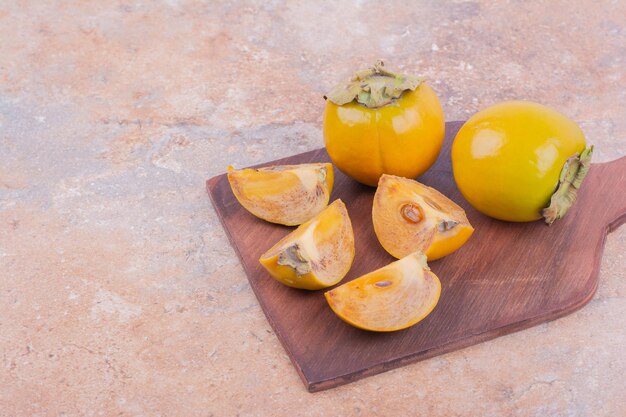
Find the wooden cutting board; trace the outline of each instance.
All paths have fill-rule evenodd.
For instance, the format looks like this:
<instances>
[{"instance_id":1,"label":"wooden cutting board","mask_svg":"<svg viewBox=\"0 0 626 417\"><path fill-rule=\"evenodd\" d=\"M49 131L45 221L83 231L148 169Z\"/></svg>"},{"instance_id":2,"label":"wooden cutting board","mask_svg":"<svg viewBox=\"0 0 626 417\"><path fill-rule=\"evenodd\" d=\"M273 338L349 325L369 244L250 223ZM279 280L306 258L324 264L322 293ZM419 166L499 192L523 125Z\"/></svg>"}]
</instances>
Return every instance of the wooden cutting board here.
<instances>
[{"instance_id":1,"label":"wooden cutting board","mask_svg":"<svg viewBox=\"0 0 626 417\"><path fill-rule=\"evenodd\" d=\"M540 221L520 224L497 221L478 213L461 196L451 174L450 145L462 122L447 123L445 145L436 164L418 180L441 191L464 208L475 232L466 245L451 255L429 264L442 282L440 303L427 318L409 329L392 333L375 333L353 328L335 316L325 301L322 291L308 291L292 289L277 282L259 264L258 259L264 251L293 229L268 223L253 216L240 206L231 191L225 174L207 181L207 190L232 244L238 253L251 285L267 318L309 391L319 391L523 329L566 315L585 305L592 297L597 287L600 261L606 235L626 221L626 158L603 164L593 164L576 203L566 217L549 227ZM335 169L335 186L330 200L341 198L347 206L355 231L356 255L352 268L343 283L383 266L395 260L382 249L373 231L371 209L375 189L358 184ZM323 148L262 165L289 164L328 161L328 155Z\"/></svg>"}]
</instances>

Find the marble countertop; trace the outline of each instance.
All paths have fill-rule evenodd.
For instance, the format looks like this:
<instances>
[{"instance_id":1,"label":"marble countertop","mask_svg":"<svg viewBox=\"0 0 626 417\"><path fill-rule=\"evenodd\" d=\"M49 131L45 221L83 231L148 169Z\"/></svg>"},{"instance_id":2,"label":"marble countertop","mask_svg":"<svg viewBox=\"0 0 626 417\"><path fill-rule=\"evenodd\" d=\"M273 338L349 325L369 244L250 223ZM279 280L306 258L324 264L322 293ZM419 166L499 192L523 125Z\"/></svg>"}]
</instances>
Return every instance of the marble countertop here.
<instances>
[{"instance_id":1,"label":"marble countertop","mask_svg":"<svg viewBox=\"0 0 626 417\"><path fill-rule=\"evenodd\" d=\"M315 394L308 393L263 314L204 190L205 179L224 172L228 164L246 166L321 147L322 94L353 70L382 56L390 68L426 75L442 101L447 120L462 120L489 104L508 99L528 99L550 105L580 123L590 143L596 144L595 162L611 161L626 154L626 3L617 1L491 2L460 1L390 2L353 1L287 2L204 2L170 0L140 3L117 0L106 2L0 2L0 375L0 416L377 416L400 415L457 416L616 416L625 414L626 332L626 227L607 236L597 293L586 307L567 317L481 344Z\"/></svg>"}]
</instances>

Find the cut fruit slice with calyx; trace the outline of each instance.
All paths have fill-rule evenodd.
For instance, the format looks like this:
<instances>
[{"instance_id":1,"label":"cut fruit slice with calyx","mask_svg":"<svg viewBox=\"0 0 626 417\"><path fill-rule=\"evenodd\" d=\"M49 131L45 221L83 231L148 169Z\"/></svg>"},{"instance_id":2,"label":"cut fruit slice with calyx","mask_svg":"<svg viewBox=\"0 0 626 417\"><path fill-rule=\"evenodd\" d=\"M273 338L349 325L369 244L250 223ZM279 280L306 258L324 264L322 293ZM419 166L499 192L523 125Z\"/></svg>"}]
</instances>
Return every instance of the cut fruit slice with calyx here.
<instances>
[{"instance_id":1,"label":"cut fruit slice with calyx","mask_svg":"<svg viewBox=\"0 0 626 417\"><path fill-rule=\"evenodd\" d=\"M312 219L301 225L291 233L283 238L265 253L261 257L259 261L273 277L283 284L296 288L314 290L328 287L337 284L348 272L353 262L355 251L352 225L344 203L338 199Z\"/></svg>"},{"instance_id":2,"label":"cut fruit slice with calyx","mask_svg":"<svg viewBox=\"0 0 626 417\"><path fill-rule=\"evenodd\" d=\"M394 257L401 258L415 251L422 251L430 261L447 255L461 247L469 238L474 230L470 224L463 209L438 191L414 180L385 174L380 178L373 202L372 216L375 233L384 249Z\"/></svg>"},{"instance_id":3,"label":"cut fruit slice with calyx","mask_svg":"<svg viewBox=\"0 0 626 417\"><path fill-rule=\"evenodd\" d=\"M311 163L307 164L274 166L259 168L249 168L237 170L229 166L227 176L233 192L240 204L253 215L269 222L292 226L301 224L309 220L322 211L328 204L333 187L334 175L332 165L328 163Z\"/></svg>"},{"instance_id":4,"label":"cut fruit slice with calyx","mask_svg":"<svg viewBox=\"0 0 626 417\"><path fill-rule=\"evenodd\" d=\"M426 256L419 252L415 252L382 268L362 276L325 293L326 299L334 313L346 322L356 327L366 330L382 332L401 330L416 324L430 314L437 304L440 296L441 285L437 276L431 272L426 263Z\"/></svg>"}]
</instances>

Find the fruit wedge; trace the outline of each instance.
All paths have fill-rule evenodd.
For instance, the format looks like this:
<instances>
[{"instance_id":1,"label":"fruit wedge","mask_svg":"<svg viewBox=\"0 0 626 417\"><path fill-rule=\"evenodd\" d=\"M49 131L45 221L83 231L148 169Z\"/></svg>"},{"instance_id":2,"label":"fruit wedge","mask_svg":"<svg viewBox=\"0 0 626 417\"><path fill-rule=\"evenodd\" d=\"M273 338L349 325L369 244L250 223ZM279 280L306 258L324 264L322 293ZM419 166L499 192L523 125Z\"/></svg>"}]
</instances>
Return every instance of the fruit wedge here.
<instances>
[{"instance_id":1,"label":"fruit wedge","mask_svg":"<svg viewBox=\"0 0 626 417\"><path fill-rule=\"evenodd\" d=\"M322 211L328 204L332 190L334 177L331 163L311 163L309 164L273 166L261 168L250 168L237 170L229 166L228 171L228 179L235 196L242 206L254 215L269 222L287 225L299 225L309 220Z\"/></svg>"},{"instance_id":2,"label":"fruit wedge","mask_svg":"<svg viewBox=\"0 0 626 417\"><path fill-rule=\"evenodd\" d=\"M443 257L453 252L462 246L469 238L474 230L467 218L463 209L438 191L414 180L390 175L384 175L380 178L373 202L372 214L374 229L379 241L385 250L396 258L401 258L415 251L421 251L426 255L429 261Z\"/></svg>"},{"instance_id":3,"label":"fruit wedge","mask_svg":"<svg viewBox=\"0 0 626 417\"><path fill-rule=\"evenodd\" d=\"M348 272L353 262L355 251L352 225L344 203L338 199L312 219L301 225L291 233L283 238L264 254L260 257L260 262L274 278L286 285L297 288L312 290L324 288L337 284Z\"/></svg>"},{"instance_id":4,"label":"fruit wedge","mask_svg":"<svg viewBox=\"0 0 626 417\"><path fill-rule=\"evenodd\" d=\"M366 330L382 332L388 332L404 329L417 323L426 317L436 306L440 297L441 285L437 276L431 272L426 263L426 258L421 252L415 252L382 268L362 276L325 293L327 301L334 312L346 322L356 327Z\"/></svg>"}]
</instances>

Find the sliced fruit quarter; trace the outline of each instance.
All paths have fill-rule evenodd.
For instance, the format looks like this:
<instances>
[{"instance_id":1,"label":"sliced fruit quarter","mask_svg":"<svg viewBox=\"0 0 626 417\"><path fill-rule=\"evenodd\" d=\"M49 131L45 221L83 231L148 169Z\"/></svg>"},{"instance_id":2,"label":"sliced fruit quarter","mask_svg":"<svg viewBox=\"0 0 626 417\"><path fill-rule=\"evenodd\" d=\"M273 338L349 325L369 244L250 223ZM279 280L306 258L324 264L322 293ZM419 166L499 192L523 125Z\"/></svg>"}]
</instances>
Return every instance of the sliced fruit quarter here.
<instances>
[{"instance_id":1,"label":"sliced fruit quarter","mask_svg":"<svg viewBox=\"0 0 626 417\"><path fill-rule=\"evenodd\" d=\"M348 272L353 262L355 251L352 225L344 203L338 199L331 204L314 218L303 224L282 239L260 257L259 261L275 279L284 284L292 287L312 290L324 288L337 284Z\"/></svg>"},{"instance_id":2,"label":"sliced fruit quarter","mask_svg":"<svg viewBox=\"0 0 626 417\"><path fill-rule=\"evenodd\" d=\"M311 163L309 164L274 166L261 168L249 168L237 170L229 166L227 176L233 192L240 204L255 216L270 222L287 225L299 225L309 220L322 211L328 204L332 190L334 177L331 163Z\"/></svg>"},{"instance_id":3,"label":"sliced fruit quarter","mask_svg":"<svg viewBox=\"0 0 626 417\"><path fill-rule=\"evenodd\" d=\"M394 331L404 329L417 323L426 317L435 307L440 297L441 285L437 276L428 269L425 256L421 253L416 252L375 271L362 276L324 293L327 301L334 312L344 321L356 327L366 330L382 332Z\"/></svg>"},{"instance_id":4,"label":"sliced fruit quarter","mask_svg":"<svg viewBox=\"0 0 626 417\"><path fill-rule=\"evenodd\" d=\"M411 179L384 174L379 181L373 202L372 217L375 232L379 241L385 250L398 259L416 251L424 252L430 261L447 255L461 247L469 238L474 230L470 224L463 209L437 190Z\"/></svg>"}]
</instances>

